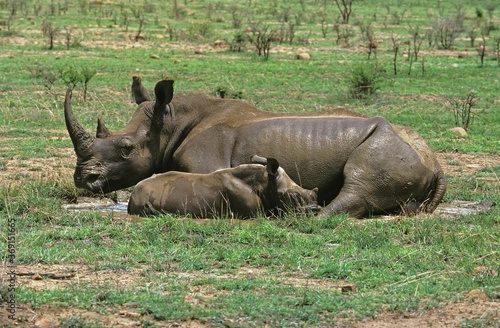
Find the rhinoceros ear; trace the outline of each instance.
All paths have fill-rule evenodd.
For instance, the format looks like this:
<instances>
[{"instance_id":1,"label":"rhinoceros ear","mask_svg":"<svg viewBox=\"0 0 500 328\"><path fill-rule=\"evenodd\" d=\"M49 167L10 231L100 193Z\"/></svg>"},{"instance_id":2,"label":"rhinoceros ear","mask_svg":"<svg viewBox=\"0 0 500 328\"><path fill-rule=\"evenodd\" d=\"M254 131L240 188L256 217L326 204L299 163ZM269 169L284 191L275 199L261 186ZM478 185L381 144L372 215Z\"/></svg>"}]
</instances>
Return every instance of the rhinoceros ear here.
<instances>
[{"instance_id":1,"label":"rhinoceros ear","mask_svg":"<svg viewBox=\"0 0 500 328\"><path fill-rule=\"evenodd\" d=\"M143 86L141 80L142 79L138 76L133 76L133 81L131 89L132 95L136 104L140 105L143 102L148 101L152 101L152 99L147 91Z\"/></svg>"},{"instance_id":2,"label":"rhinoceros ear","mask_svg":"<svg viewBox=\"0 0 500 328\"><path fill-rule=\"evenodd\" d=\"M267 158L267 163L266 167L268 174L273 175L271 176L276 176L279 168L279 164L277 160L273 158Z\"/></svg>"},{"instance_id":3,"label":"rhinoceros ear","mask_svg":"<svg viewBox=\"0 0 500 328\"><path fill-rule=\"evenodd\" d=\"M156 84L155 89L155 93L156 99L154 107L153 118L153 124L156 126L162 126L163 122L163 117L171 109L167 105L172 101L173 95L173 86L174 80L162 80Z\"/></svg>"},{"instance_id":4,"label":"rhinoceros ear","mask_svg":"<svg viewBox=\"0 0 500 328\"><path fill-rule=\"evenodd\" d=\"M97 128L96 133L96 137L99 138L105 138L109 136L110 135L110 131L109 130L105 125L102 119L100 118L98 118Z\"/></svg>"},{"instance_id":5,"label":"rhinoceros ear","mask_svg":"<svg viewBox=\"0 0 500 328\"><path fill-rule=\"evenodd\" d=\"M172 80L162 80L156 84L155 89L156 102L155 107L155 111L159 108L164 111L165 106L171 102L173 97L173 87L174 81Z\"/></svg>"}]
</instances>

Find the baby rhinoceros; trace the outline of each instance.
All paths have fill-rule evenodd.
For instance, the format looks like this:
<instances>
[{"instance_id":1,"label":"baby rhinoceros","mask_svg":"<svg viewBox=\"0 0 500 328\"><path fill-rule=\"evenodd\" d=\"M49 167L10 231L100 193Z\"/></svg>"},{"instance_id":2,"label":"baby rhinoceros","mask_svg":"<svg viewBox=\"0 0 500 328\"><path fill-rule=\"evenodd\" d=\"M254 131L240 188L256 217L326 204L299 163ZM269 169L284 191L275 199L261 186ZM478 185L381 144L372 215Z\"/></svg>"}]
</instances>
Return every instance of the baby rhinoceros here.
<instances>
[{"instance_id":1,"label":"baby rhinoceros","mask_svg":"<svg viewBox=\"0 0 500 328\"><path fill-rule=\"evenodd\" d=\"M261 215L275 215L292 211L318 211L317 198L318 187L311 190L303 189L293 181L279 165L278 161L273 158L265 158L254 155L252 159L253 164L243 164L233 168L223 169L206 174L200 174L172 171L154 176L146 179L137 184L130 197L128 208L129 214L145 216L163 213L172 213L182 215L188 215L194 218L211 218L232 217L242 219L252 218Z\"/></svg>"}]
</instances>

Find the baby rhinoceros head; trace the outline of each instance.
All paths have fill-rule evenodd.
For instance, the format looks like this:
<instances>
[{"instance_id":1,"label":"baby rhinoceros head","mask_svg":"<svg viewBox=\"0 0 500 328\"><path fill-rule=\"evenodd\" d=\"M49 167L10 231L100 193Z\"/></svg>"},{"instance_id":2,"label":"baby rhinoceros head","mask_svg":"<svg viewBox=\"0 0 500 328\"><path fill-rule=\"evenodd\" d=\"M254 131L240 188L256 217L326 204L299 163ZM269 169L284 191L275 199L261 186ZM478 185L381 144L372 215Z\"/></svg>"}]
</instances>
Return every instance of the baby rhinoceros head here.
<instances>
[{"instance_id":1,"label":"baby rhinoceros head","mask_svg":"<svg viewBox=\"0 0 500 328\"><path fill-rule=\"evenodd\" d=\"M273 211L276 214L280 214L284 212L303 213L314 213L318 212L320 208L317 202L318 188L315 188L311 190L302 188L291 179L283 168L279 166L279 164L277 160L273 158L264 158L256 155L251 158L253 162L266 165L268 177L268 187L267 185L268 198L272 199L273 207Z\"/></svg>"}]
</instances>

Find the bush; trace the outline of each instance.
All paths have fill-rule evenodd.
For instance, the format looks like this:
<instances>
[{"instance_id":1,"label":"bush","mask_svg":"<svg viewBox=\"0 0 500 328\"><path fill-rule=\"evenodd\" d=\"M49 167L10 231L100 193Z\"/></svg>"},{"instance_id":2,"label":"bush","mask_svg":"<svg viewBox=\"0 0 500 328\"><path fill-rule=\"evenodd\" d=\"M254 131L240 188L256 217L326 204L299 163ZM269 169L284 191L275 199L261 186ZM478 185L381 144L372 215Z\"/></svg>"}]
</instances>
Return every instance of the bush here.
<instances>
[{"instance_id":1,"label":"bush","mask_svg":"<svg viewBox=\"0 0 500 328\"><path fill-rule=\"evenodd\" d=\"M377 91L380 87L380 69L377 65L366 62L357 65L353 67L349 81L349 95L356 99L366 99L370 97L375 95Z\"/></svg>"},{"instance_id":2,"label":"bush","mask_svg":"<svg viewBox=\"0 0 500 328\"><path fill-rule=\"evenodd\" d=\"M455 124L456 127L462 127L466 132L468 129L473 120L473 108L477 103L477 96L476 92L472 90L464 97L445 97L446 101L453 112Z\"/></svg>"},{"instance_id":3,"label":"bush","mask_svg":"<svg viewBox=\"0 0 500 328\"><path fill-rule=\"evenodd\" d=\"M464 17L458 14L457 17L446 18L442 18L438 21L432 26L432 30L434 34L435 39L441 49L451 49L453 46L455 41L459 36L462 31L464 31L464 27L463 23L464 21Z\"/></svg>"}]
</instances>

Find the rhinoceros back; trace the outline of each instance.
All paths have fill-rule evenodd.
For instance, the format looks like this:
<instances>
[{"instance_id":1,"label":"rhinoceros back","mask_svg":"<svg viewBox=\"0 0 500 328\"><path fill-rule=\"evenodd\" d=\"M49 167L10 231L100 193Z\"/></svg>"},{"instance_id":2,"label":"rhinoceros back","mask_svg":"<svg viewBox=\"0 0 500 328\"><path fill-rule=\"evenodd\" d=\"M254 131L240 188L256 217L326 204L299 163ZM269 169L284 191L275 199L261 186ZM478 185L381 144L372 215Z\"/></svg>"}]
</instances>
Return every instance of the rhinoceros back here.
<instances>
[{"instance_id":1,"label":"rhinoceros back","mask_svg":"<svg viewBox=\"0 0 500 328\"><path fill-rule=\"evenodd\" d=\"M337 180L341 176L345 164L354 149L366 140L377 126L377 119L340 118L336 117L283 117L279 118L271 118L246 124L238 128L232 155L232 167L248 160L249 154L254 153L264 156L275 157L293 180L308 189L324 186L331 186L331 181Z\"/></svg>"}]
</instances>

